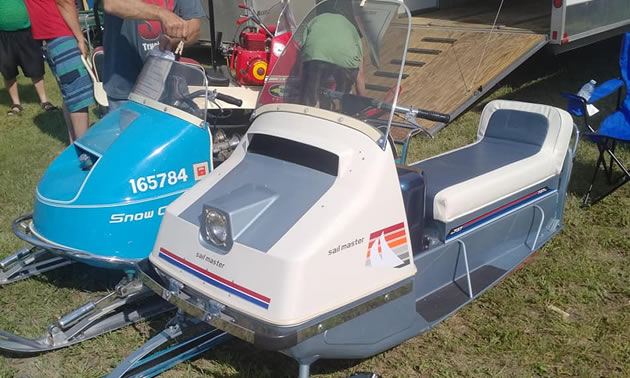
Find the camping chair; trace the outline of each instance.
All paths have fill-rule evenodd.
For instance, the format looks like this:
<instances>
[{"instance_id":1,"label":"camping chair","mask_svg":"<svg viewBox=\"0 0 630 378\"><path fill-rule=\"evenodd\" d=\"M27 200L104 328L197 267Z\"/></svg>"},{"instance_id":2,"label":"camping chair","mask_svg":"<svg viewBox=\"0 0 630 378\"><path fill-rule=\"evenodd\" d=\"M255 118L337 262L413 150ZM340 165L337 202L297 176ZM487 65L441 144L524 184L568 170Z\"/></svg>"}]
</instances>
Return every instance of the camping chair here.
<instances>
[{"instance_id":1,"label":"camping chair","mask_svg":"<svg viewBox=\"0 0 630 378\"><path fill-rule=\"evenodd\" d=\"M630 173L623 163L615 154L616 144L630 143L630 97L627 90L630 86L630 33L626 33L622 45L619 62L622 79L617 78L609 80L596 87L588 101L581 97L570 94L562 94L569 99L568 109L570 113L578 117L583 117L584 123L588 130L584 135L587 139L597 144L599 155L588 189L583 200L583 207L588 205L594 183L601 166L611 187L602 195L592 200L590 204L595 204L615 191L630 180ZM595 130L590 124L586 106L617 92L617 110L605 118L600 125L599 129ZM622 171L622 175L613 180L613 169L615 165ZM625 98L621 99L624 87L626 88ZM610 159L607 163L607 155Z\"/></svg>"}]
</instances>

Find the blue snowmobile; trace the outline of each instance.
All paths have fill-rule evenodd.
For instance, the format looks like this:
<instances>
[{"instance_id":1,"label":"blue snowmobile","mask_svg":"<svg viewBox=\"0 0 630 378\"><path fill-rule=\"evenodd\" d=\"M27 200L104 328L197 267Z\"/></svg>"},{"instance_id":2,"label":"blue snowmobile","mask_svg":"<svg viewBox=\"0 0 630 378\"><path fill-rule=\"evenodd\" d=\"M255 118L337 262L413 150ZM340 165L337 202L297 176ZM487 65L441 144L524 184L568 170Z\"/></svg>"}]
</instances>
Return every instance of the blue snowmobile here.
<instances>
[{"instance_id":1,"label":"blue snowmobile","mask_svg":"<svg viewBox=\"0 0 630 378\"><path fill-rule=\"evenodd\" d=\"M204 69L200 66L152 56L147 60L128 101L118 109L106 115L57 157L45 172L36 189L34 212L17 218L13 223L14 234L31 245L0 261L0 284L7 284L76 262L128 272L126 276L116 287L115 291L95 302L90 302L50 324L46 336L36 339L28 339L0 330L0 350L25 353L36 353L64 347L170 309L162 300L140 301L152 295L135 276L134 264L145 258L152 249L159 225L167 205L189 188L209 174L217 160L223 160L239 143L238 129L229 128L230 136L213 122L225 104L240 106L241 100L210 90Z\"/></svg>"}]
</instances>

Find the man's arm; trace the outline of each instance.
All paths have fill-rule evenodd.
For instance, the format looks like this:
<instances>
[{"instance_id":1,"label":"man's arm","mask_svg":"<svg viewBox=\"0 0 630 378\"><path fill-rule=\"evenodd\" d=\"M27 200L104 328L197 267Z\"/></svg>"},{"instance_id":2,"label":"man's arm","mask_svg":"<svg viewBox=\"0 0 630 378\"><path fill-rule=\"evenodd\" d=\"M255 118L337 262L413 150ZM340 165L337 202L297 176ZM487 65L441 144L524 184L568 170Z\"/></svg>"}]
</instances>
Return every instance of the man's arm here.
<instances>
[{"instance_id":1,"label":"man's arm","mask_svg":"<svg viewBox=\"0 0 630 378\"><path fill-rule=\"evenodd\" d=\"M180 38L185 39L189 33L187 22L172 12L165 8L160 7L156 5L145 3L141 0L104 0L104 8L106 12L124 19L147 20L160 21L167 35L172 38Z\"/></svg>"},{"instance_id":2,"label":"man's arm","mask_svg":"<svg viewBox=\"0 0 630 378\"><path fill-rule=\"evenodd\" d=\"M77 9L73 0L56 0L57 7L65 22L70 29L76 39L78 43L78 47L81 52L82 56L87 56L88 51L87 48L78 19L78 13Z\"/></svg>"}]
</instances>

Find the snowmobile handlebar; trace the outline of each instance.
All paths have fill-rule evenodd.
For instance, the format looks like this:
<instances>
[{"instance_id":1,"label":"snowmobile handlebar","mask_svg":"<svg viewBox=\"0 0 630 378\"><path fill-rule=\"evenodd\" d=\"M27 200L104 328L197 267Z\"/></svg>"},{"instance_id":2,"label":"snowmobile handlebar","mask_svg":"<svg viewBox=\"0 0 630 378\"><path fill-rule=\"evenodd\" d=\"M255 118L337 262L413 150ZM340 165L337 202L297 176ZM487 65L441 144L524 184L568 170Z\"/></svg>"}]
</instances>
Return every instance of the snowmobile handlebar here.
<instances>
[{"instance_id":1,"label":"snowmobile handlebar","mask_svg":"<svg viewBox=\"0 0 630 378\"><path fill-rule=\"evenodd\" d=\"M240 107L242 105L243 101L240 99L227 95L220 93L216 92L216 99L233 105Z\"/></svg>"},{"instance_id":2,"label":"snowmobile handlebar","mask_svg":"<svg viewBox=\"0 0 630 378\"><path fill-rule=\"evenodd\" d=\"M236 25L241 25L246 22L250 20L254 22L268 34L271 38L275 35L264 24L262 20L254 10L245 4L239 2L238 7L246 10L251 14L248 16L244 15L236 21Z\"/></svg>"},{"instance_id":3,"label":"snowmobile handlebar","mask_svg":"<svg viewBox=\"0 0 630 378\"><path fill-rule=\"evenodd\" d=\"M444 123L448 123L450 120L450 115L448 114L432 111L427 110L410 108L400 106L396 106L396 111L416 113L415 114L416 117L421 118L432 121Z\"/></svg>"},{"instance_id":4,"label":"snowmobile handlebar","mask_svg":"<svg viewBox=\"0 0 630 378\"><path fill-rule=\"evenodd\" d=\"M323 93L331 98L341 99L342 105L342 109L363 109L367 107L371 107L377 109L391 110L393 105L383 101L377 100L367 97L325 89ZM416 117L436 122L447 123L450 121L450 115L434 111L396 105L394 111L398 113L410 114Z\"/></svg>"},{"instance_id":5,"label":"snowmobile handlebar","mask_svg":"<svg viewBox=\"0 0 630 378\"><path fill-rule=\"evenodd\" d=\"M231 96L220 93L215 90L207 92L204 90L199 90L192 93L186 97L190 99L193 99L197 97L207 96L210 101L218 100L240 107L243 102L242 100Z\"/></svg>"}]
</instances>

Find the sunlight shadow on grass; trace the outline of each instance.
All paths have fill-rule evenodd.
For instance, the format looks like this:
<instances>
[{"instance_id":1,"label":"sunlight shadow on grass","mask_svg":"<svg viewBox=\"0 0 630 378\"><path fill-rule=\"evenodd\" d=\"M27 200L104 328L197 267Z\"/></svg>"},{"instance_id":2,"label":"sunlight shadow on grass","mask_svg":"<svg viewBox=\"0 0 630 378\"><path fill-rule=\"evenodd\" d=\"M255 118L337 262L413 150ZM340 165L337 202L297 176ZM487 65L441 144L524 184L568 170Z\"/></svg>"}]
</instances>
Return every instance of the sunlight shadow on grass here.
<instances>
[{"instance_id":1,"label":"sunlight shadow on grass","mask_svg":"<svg viewBox=\"0 0 630 378\"><path fill-rule=\"evenodd\" d=\"M52 137L57 139L66 145L69 145L69 140L67 128L64 120L62 110L51 112L45 112L37 114L33 119L34 124L44 133Z\"/></svg>"}]
</instances>

